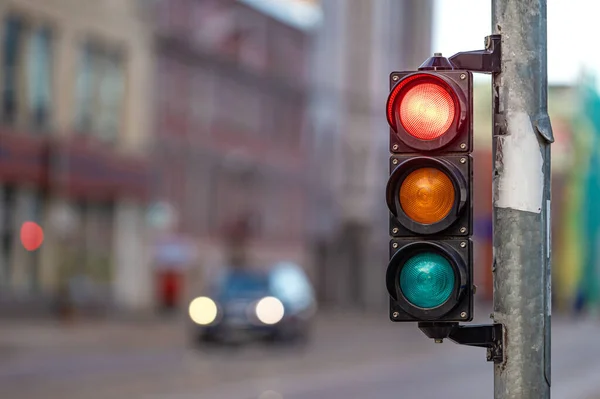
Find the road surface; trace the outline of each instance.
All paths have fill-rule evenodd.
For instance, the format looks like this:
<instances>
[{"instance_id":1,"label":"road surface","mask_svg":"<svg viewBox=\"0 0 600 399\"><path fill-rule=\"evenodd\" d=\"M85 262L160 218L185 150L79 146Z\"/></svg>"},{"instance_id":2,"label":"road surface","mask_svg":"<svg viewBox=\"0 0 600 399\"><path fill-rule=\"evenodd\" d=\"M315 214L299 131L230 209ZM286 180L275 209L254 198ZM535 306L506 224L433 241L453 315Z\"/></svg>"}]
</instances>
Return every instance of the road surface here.
<instances>
[{"instance_id":1,"label":"road surface","mask_svg":"<svg viewBox=\"0 0 600 399\"><path fill-rule=\"evenodd\" d=\"M190 346L181 320L140 323L86 323L69 327L44 323L8 323L0 333L0 397L14 399L95 398L234 399L331 399L492 398L493 375L492 364L485 361L485 349L459 346L451 342L436 345L411 324L398 325L387 322L384 315L320 314L312 343L305 348L274 348L259 346L204 351ZM553 326L553 379L552 398L557 399L598 399L600 391L600 345L596 341L600 328L600 321L557 318Z\"/></svg>"}]
</instances>

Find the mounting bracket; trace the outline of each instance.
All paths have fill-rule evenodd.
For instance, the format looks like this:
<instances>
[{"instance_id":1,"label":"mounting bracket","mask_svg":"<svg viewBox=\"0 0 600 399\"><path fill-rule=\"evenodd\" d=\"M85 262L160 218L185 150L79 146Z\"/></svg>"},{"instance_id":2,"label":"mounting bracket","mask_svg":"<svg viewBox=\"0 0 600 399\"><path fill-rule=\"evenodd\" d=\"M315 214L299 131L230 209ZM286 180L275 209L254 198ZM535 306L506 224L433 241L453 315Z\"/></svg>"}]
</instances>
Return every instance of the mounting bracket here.
<instances>
[{"instance_id":1,"label":"mounting bracket","mask_svg":"<svg viewBox=\"0 0 600 399\"><path fill-rule=\"evenodd\" d=\"M497 73L501 72L501 35L496 34L485 37L485 49L472 51L462 52L457 53L449 58L449 61L454 65L456 69L468 70L473 72L490 73Z\"/></svg>"},{"instance_id":2,"label":"mounting bracket","mask_svg":"<svg viewBox=\"0 0 600 399\"><path fill-rule=\"evenodd\" d=\"M442 343L444 338L447 338L458 344L472 346L487 348L487 360L496 363L501 363L503 360L503 324L477 325L472 326L468 325L460 325L456 322L449 323L435 322L418 322L418 328L426 334L429 338L433 338L438 343Z\"/></svg>"}]
</instances>

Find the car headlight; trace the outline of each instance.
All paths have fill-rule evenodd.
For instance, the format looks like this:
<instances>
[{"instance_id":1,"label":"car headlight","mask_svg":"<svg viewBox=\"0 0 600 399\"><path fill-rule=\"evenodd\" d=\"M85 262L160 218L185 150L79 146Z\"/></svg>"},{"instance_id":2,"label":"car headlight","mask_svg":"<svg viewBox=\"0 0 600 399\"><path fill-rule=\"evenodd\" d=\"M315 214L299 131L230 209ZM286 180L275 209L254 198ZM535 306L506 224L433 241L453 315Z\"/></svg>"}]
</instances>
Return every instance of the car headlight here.
<instances>
[{"instance_id":1,"label":"car headlight","mask_svg":"<svg viewBox=\"0 0 600 399\"><path fill-rule=\"evenodd\" d=\"M192 321L200 325L208 325L215 321L218 312L216 303L211 299L207 297L198 297L191 301L189 308L189 315Z\"/></svg>"},{"instance_id":2,"label":"car headlight","mask_svg":"<svg viewBox=\"0 0 600 399\"><path fill-rule=\"evenodd\" d=\"M282 302L278 299L274 297L265 297L258 302L256 306L256 315L259 320L263 323L268 325L272 325L277 323L283 319L284 313L284 307Z\"/></svg>"}]
</instances>

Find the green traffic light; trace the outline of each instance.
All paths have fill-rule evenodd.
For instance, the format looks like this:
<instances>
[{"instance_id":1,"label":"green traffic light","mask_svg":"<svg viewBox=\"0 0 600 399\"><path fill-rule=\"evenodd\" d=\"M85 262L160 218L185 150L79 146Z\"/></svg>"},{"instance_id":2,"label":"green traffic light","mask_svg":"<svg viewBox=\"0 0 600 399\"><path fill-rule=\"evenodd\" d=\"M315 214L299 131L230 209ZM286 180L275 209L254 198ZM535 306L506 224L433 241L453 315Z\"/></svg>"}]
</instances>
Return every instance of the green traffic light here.
<instances>
[{"instance_id":1,"label":"green traffic light","mask_svg":"<svg viewBox=\"0 0 600 399\"><path fill-rule=\"evenodd\" d=\"M449 298L453 291L455 283L455 275L452 267L446 258L438 254L429 252L425 252L414 256L406 261L401 271L399 279L400 285L402 292L408 301L415 306L426 309L435 308L445 303Z\"/></svg>"}]
</instances>

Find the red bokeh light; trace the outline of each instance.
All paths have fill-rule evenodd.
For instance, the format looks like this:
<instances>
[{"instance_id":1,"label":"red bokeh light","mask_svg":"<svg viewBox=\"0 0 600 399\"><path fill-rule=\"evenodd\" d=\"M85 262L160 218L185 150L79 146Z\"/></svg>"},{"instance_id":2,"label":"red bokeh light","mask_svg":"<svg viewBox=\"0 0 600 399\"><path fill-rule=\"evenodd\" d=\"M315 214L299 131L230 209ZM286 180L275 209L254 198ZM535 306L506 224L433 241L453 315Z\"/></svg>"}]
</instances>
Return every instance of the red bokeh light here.
<instances>
[{"instance_id":1,"label":"red bokeh light","mask_svg":"<svg viewBox=\"0 0 600 399\"><path fill-rule=\"evenodd\" d=\"M405 130L411 135L422 140L432 140L438 138L448 131L454 119L455 113L455 104L452 96L445 88L437 84L428 82L416 85L408 90L401 99L399 106L399 110L400 120Z\"/></svg>"},{"instance_id":2,"label":"red bokeh light","mask_svg":"<svg viewBox=\"0 0 600 399\"><path fill-rule=\"evenodd\" d=\"M33 251L39 248L42 244L44 239L44 235L43 230L36 222L24 222L21 228L20 236L22 244L27 251Z\"/></svg>"}]
</instances>

